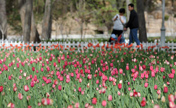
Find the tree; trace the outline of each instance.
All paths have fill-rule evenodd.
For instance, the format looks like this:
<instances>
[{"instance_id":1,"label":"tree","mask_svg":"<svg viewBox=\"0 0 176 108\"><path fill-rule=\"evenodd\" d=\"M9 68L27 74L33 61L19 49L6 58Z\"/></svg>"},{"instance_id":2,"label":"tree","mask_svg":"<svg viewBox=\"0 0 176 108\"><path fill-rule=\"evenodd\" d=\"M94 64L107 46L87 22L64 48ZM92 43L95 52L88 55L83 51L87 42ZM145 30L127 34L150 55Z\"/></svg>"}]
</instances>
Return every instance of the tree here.
<instances>
[{"instance_id":1,"label":"tree","mask_svg":"<svg viewBox=\"0 0 176 108\"><path fill-rule=\"evenodd\" d=\"M31 21L32 17L32 13L33 5L33 0L19 0L19 5L20 3L19 7L20 5L20 14L22 23L23 33L23 40L25 43L30 41L31 26L32 19Z\"/></svg>"},{"instance_id":2,"label":"tree","mask_svg":"<svg viewBox=\"0 0 176 108\"><path fill-rule=\"evenodd\" d=\"M45 11L43 19L42 28L42 40L46 40L50 39L51 35L52 21L52 14L51 16L52 11L51 7L52 5L52 1L50 0L46 0L45 5Z\"/></svg>"},{"instance_id":3,"label":"tree","mask_svg":"<svg viewBox=\"0 0 176 108\"><path fill-rule=\"evenodd\" d=\"M137 8L139 23L139 38L140 42L147 42L147 39L146 26L144 12L144 0L137 0Z\"/></svg>"},{"instance_id":4,"label":"tree","mask_svg":"<svg viewBox=\"0 0 176 108\"><path fill-rule=\"evenodd\" d=\"M34 16L33 12L32 11L32 17L31 15L32 19L31 30L30 42L35 42L33 43L38 42L39 44L40 40L38 31L36 27Z\"/></svg>"},{"instance_id":5,"label":"tree","mask_svg":"<svg viewBox=\"0 0 176 108\"><path fill-rule=\"evenodd\" d=\"M6 9L6 1L4 0L0 0L0 28L2 36L1 34L0 36L1 40L2 38L5 39L6 39L7 35L7 22Z\"/></svg>"}]
</instances>

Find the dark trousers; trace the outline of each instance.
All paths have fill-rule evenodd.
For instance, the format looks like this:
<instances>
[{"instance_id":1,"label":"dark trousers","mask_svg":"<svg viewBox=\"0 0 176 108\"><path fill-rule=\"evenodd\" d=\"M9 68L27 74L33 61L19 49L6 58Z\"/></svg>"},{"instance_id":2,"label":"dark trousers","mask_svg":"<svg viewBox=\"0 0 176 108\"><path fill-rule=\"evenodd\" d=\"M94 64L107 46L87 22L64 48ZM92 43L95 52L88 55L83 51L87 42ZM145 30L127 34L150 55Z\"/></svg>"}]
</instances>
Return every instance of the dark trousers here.
<instances>
[{"instance_id":1,"label":"dark trousers","mask_svg":"<svg viewBox=\"0 0 176 108\"><path fill-rule=\"evenodd\" d=\"M123 30L116 30L114 28L111 34L114 34L118 36L119 37L123 32ZM111 38L110 36L109 42L111 42Z\"/></svg>"},{"instance_id":2,"label":"dark trousers","mask_svg":"<svg viewBox=\"0 0 176 108\"><path fill-rule=\"evenodd\" d=\"M133 41L133 40L138 44L136 45L140 45L140 42L137 36L137 34L138 28L134 28L136 29L130 29L129 42L129 46Z\"/></svg>"}]
</instances>

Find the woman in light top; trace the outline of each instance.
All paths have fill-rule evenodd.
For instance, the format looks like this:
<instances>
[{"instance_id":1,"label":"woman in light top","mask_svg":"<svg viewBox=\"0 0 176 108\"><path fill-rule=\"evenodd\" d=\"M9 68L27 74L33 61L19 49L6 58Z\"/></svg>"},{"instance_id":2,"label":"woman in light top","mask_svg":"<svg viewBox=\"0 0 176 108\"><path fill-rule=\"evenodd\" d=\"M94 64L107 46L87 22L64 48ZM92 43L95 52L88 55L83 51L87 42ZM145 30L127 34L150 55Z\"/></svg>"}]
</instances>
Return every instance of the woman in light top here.
<instances>
[{"instance_id":1,"label":"woman in light top","mask_svg":"<svg viewBox=\"0 0 176 108\"><path fill-rule=\"evenodd\" d=\"M124 28L124 26L126 23L126 17L124 16L125 12L125 10L126 9L122 8L119 10L119 14L116 14L113 19L114 23L113 30L111 34L111 35L114 34L119 37L123 32ZM111 42L111 39L108 41Z\"/></svg>"}]
</instances>

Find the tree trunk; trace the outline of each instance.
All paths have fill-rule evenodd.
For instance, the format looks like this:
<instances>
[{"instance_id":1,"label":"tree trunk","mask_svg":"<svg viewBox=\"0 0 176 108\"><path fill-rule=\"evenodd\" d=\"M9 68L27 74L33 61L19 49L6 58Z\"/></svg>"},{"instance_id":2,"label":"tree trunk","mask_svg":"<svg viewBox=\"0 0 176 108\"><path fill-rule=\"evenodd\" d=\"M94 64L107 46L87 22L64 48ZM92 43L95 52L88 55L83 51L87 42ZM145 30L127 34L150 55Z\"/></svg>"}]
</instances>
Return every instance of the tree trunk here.
<instances>
[{"instance_id":1,"label":"tree trunk","mask_svg":"<svg viewBox=\"0 0 176 108\"><path fill-rule=\"evenodd\" d=\"M36 27L35 22L34 15L33 14L33 10L32 12L31 15L32 13L31 18L31 25L30 29L31 27L30 32L32 32L28 34L30 34L29 38L30 36L29 40L30 38L30 42L35 42L33 43L38 42L40 42L39 34ZM18 1L20 5L20 14L22 25L23 30L24 32L25 24L24 25L25 22L25 13L26 9L24 8L26 8L26 4L25 0L18 0ZM24 40L24 35L23 38Z\"/></svg>"},{"instance_id":2,"label":"tree trunk","mask_svg":"<svg viewBox=\"0 0 176 108\"><path fill-rule=\"evenodd\" d=\"M137 9L139 21L139 38L140 42L147 42L147 41L146 26L144 12L144 0L137 0Z\"/></svg>"},{"instance_id":3,"label":"tree trunk","mask_svg":"<svg viewBox=\"0 0 176 108\"><path fill-rule=\"evenodd\" d=\"M51 8L51 0L46 0L45 5L45 11L43 19L42 30L42 40L46 40L50 39L51 35L51 30L52 22L52 18L51 11L52 13Z\"/></svg>"},{"instance_id":4,"label":"tree trunk","mask_svg":"<svg viewBox=\"0 0 176 108\"><path fill-rule=\"evenodd\" d=\"M32 11L32 20L31 31L30 42L35 42L33 43L38 42L38 43L41 42L40 40L38 31L35 24L35 21L34 16Z\"/></svg>"},{"instance_id":5,"label":"tree trunk","mask_svg":"<svg viewBox=\"0 0 176 108\"><path fill-rule=\"evenodd\" d=\"M4 0L0 0L0 24L1 34L3 35L0 35L0 39L3 39L1 38L6 39L7 35L7 22L6 9L6 1Z\"/></svg>"},{"instance_id":6,"label":"tree trunk","mask_svg":"<svg viewBox=\"0 0 176 108\"><path fill-rule=\"evenodd\" d=\"M23 40L25 43L30 41L30 37L31 27L31 22L32 12L33 4L33 0L18 0L20 5L20 14L22 23L23 33L22 32L23 36Z\"/></svg>"}]
</instances>

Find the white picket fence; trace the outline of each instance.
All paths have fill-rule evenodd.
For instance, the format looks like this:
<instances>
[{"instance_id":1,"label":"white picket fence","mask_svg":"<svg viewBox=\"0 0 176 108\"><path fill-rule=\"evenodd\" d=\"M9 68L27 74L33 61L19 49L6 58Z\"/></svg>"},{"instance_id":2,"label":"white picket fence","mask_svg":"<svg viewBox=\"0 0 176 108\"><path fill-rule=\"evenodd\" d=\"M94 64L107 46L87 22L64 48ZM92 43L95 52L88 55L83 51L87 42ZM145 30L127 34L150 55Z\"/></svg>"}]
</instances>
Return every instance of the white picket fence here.
<instances>
[{"instance_id":1,"label":"white picket fence","mask_svg":"<svg viewBox=\"0 0 176 108\"><path fill-rule=\"evenodd\" d=\"M110 47L111 45L107 42L103 43L102 41L100 44L97 40L90 40L87 42L77 42L77 43L73 41L72 44L70 41L66 40L65 42L46 42L36 43L32 43L26 44L30 46L32 51L34 51L34 47L39 47L39 46L43 47L43 45L46 49L48 46L53 49L56 47L53 45L58 45L60 47L61 44L64 48L63 47L63 51L69 51L64 49L69 47L74 48L76 48L77 51L80 51L84 49L84 47L87 47L88 49L93 48L91 47L89 48L88 45L90 43L94 44L92 45L97 45L99 43L100 48L100 50L102 50L101 48L103 45L107 46L109 44ZM0 44L0 45L2 49L3 44L5 48L6 47L9 47L10 45L17 46L15 45L21 46L21 44L23 44L22 48L24 49L26 46L27 45L23 42L19 41L20 42L14 41L16 42L6 40L2 42L2 40ZM144 50L148 49L149 46L156 46L156 47L152 49L154 50L160 50L160 44L159 42L157 46L157 42L151 43L153 42L149 43L148 42L146 43L141 43L143 44L143 48ZM176 49L176 43L172 42L173 43L167 42L169 43L165 43L165 46L167 46L170 48L166 50L169 50L169 52L175 53ZM132 47L133 49L136 48L136 43L134 43Z\"/></svg>"}]
</instances>

